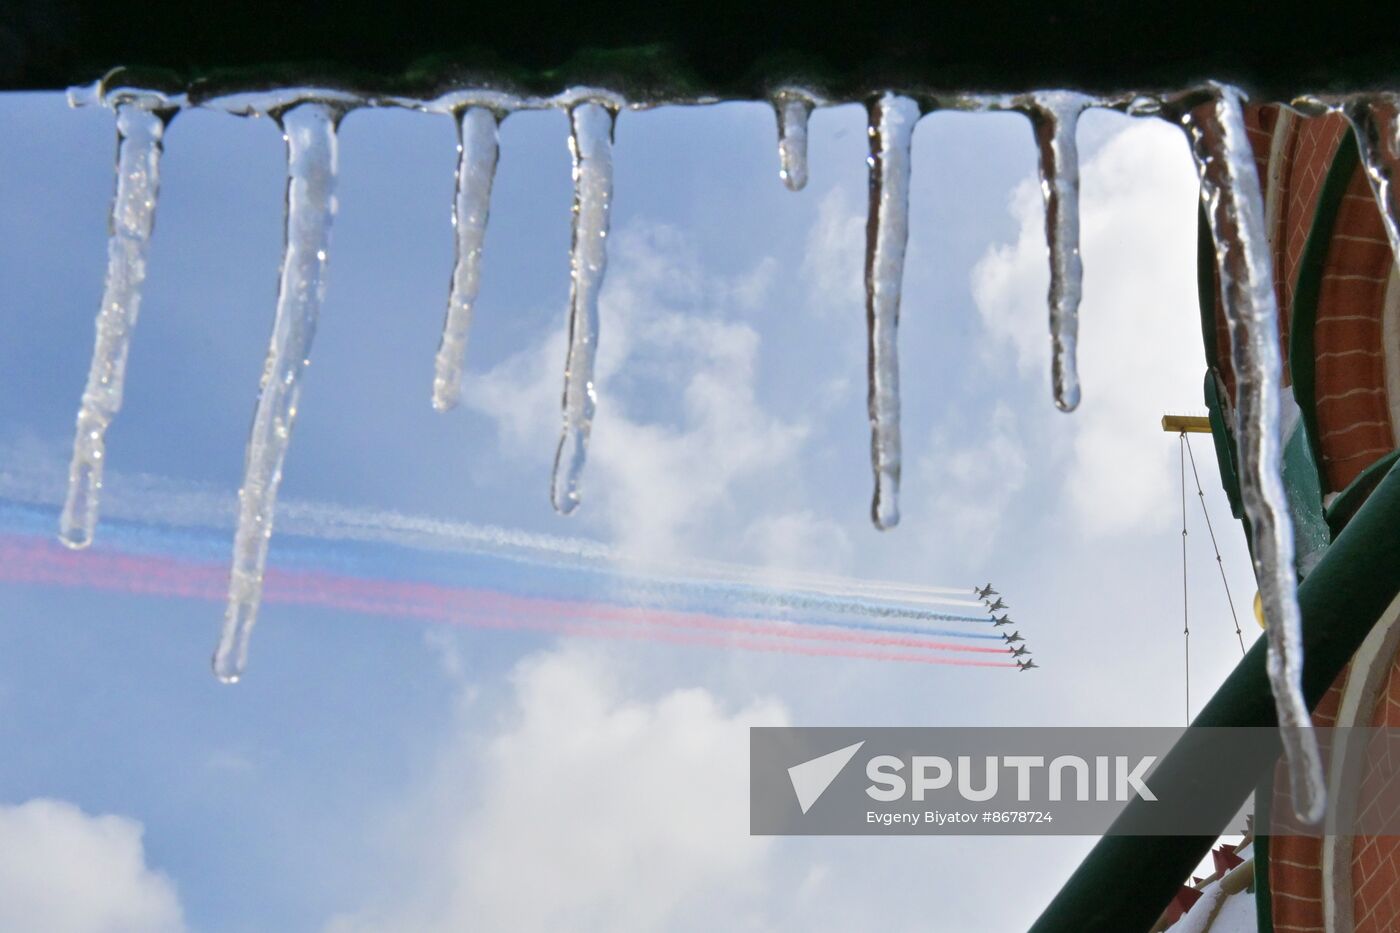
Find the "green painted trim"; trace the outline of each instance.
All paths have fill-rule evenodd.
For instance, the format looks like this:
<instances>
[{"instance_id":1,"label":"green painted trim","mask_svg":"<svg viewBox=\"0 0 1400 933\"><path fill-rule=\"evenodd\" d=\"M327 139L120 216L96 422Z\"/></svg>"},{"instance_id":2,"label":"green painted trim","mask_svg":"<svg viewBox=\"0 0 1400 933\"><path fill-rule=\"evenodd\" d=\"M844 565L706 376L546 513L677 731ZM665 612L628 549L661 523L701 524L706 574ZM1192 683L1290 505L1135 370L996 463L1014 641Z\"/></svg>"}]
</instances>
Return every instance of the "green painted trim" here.
<instances>
[{"instance_id":1,"label":"green painted trim","mask_svg":"<svg viewBox=\"0 0 1400 933\"><path fill-rule=\"evenodd\" d=\"M1254 849L1254 868L1257 933L1274 933L1272 918L1272 893L1269 875L1270 836L1260 831L1270 826L1272 799L1274 784L1274 769L1270 768L1255 790Z\"/></svg>"},{"instance_id":2,"label":"green painted trim","mask_svg":"<svg viewBox=\"0 0 1400 933\"><path fill-rule=\"evenodd\" d=\"M1290 350L1289 363L1294 395L1298 404L1313 456L1321 474L1322 456L1316 409L1316 377L1315 324L1321 284L1338 211L1345 192L1358 165L1358 152L1354 135L1347 130L1342 136L1319 195L1316 209L1301 258L1295 284L1292 316L1290 324ZM1319 485L1326 492L1325 476L1319 475Z\"/></svg>"},{"instance_id":3,"label":"green painted trim","mask_svg":"<svg viewBox=\"0 0 1400 933\"><path fill-rule=\"evenodd\" d=\"M1306 435L1306 430L1300 419L1284 441L1282 456L1282 478L1294 525L1295 561L1300 577L1305 576L1330 544L1334 535L1325 515L1320 484L1321 474Z\"/></svg>"},{"instance_id":4,"label":"green painted trim","mask_svg":"<svg viewBox=\"0 0 1400 933\"><path fill-rule=\"evenodd\" d=\"M1199 205L1198 211L1197 262L1197 281L1198 303L1202 329L1202 336L1207 367L1218 369L1221 358L1217 340L1216 303L1216 260L1213 236L1210 230L1208 217L1204 205Z\"/></svg>"},{"instance_id":5,"label":"green painted trim","mask_svg":"<svg viewBox=\"0 0 1400 933\"><path fill-rule=\"evenodd\" d=\"M1326 518L1334 536L1344 528L1374 489L1400 458L1400 448L1383 456L1364 469L1332 502L1326 510Z\"/></svg>"},{"instance_id":6,"label":"green painted trim","mask_svg":"<svg viewBox=\"0 0 1400 933\"><path fill-rule=\"evenodd\" d=\"M1244 516L1237 465L1237 454L1232 430L1225 417L1224 386L1218 370L1213 367L1205 373L1204 396L1210 417L1213 439L1221 481L1234 517L1241 520Z\"/></svg>"},{"instance_id":7,"label":"green painted trim","mask_svg":"<svg viewBox=\"0 0 1400 933\"><path fill-rule=\"evenodd\" d=\"M1310 708L1318 703L1389 605L1400 595L1400 579L1392 570L1400 564L1400 465L1388 473L1298 589L1305 657L1302 687ZM1207 836L1106 835L1096 845L1033 926L1032 933L1115 933L1148 929L1159 918L1185 878L1208 852L1216 837ZM1247 761L1245 767L1198 769L1203 749L1220 748L1215 727L1273 727L1278 723L1266 671L1266 643L1260 638L1154 771L1154 786L1168 790L1162 797L1191 794L1208 785L1213 792L1201 798L1224 827L1276 762L1278 748ZM1150 803L1138 800L1126 807L1115 825L1131 827L1151 819Z\"/></svg>"}]
</instances>

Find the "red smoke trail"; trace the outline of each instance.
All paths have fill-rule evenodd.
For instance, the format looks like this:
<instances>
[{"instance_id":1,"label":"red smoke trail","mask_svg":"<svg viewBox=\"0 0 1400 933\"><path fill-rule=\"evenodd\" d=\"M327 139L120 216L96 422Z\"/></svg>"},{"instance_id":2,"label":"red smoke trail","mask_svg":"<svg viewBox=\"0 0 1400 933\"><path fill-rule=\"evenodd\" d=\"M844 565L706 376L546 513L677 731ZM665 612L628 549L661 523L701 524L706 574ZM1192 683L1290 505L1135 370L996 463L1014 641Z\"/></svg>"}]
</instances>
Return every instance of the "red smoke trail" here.
<instances>
[{"instance_id":1,"label":"red smoke trail","mask_svg":"<svg viewBox=\"0 0 1400 933\"><path fill-rule=\"evenodd\" d=\"M585 603L537 597L519 597L492 591L458 589L430 583L368 580L310 572L268 574L268 588L286 589L282 601L322 604L333 598L342 608L351 608L345 601L352 600L357 608L390 614L413 611L417 607L475 612L484 609L512 612L529 612L599 621L708 629L731 633L942 651L1002 655L1004 647L959 644L918 637L918 633L902 634L866 633L817 628L804 624L716 616L699 612Z\"/></svg>"},{"instance_id":2,"label":"red smoke trail","mask_svg":"<svg viewBox=\"0 0 1400 933\"><path fill-rule=\"evenodd\" d=\"M1002 655L1003 648L954 644L912 636L849 632L790 623L719 617L706 614L525 597L418 582L361 579L317 571L270 570L265 580L264 599L271 603L324 606L352 611L500 629L522 629L599 637L823 656L981 667L1010 667L1010 662L941 656L916 652L931 651ZM0 535L0 580L222 601L227 594L227 572L223 566L162 556L93 551L75 552L40 537ZM865 646L914 649L907 651L873 650Z\"/></svg>"}]
</instances>

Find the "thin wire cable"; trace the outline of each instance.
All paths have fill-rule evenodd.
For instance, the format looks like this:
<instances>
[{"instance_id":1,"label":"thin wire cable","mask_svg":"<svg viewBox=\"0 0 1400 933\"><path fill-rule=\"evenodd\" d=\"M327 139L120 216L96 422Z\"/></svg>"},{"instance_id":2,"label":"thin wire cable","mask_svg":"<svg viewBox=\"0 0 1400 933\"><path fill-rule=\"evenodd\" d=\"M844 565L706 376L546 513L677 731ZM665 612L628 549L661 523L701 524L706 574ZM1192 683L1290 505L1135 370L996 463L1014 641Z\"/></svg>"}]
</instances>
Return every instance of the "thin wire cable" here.
<instances>
[{"instance_id":1,"label":"thin wire cable","mask_svg":"<svg viewBox=\"0 0 1400 933\"><path fill-rule=\"evenodd\" d=\"M1183 432L1182 436L1187 453L1190 458L1191 466L1201 506L1214 551L1217 564L1226 595L1240 648L1243 656L1246 652L1238 619L1228 582L1223 566L1223 562L1213 530L1213 526L1209 517L1203 490L1188 437Z\"/></svg>"},{"instance_id":2,"label":"thin wire cable","mask_svg":"<svg viewBox=\"0 0 1400 933\"><path fill-rule=\"evenodd\" d=\"M1185 468L1187 443L1186 432L1182 430L1179 443L1181 468L1182 544L1183 632L1184 638L1186 723L1189 727L1191 719L1190 710L1190 645L1188 584L1187 571L1187 535L1186 480Z\"/></svg>"}]
</instances>

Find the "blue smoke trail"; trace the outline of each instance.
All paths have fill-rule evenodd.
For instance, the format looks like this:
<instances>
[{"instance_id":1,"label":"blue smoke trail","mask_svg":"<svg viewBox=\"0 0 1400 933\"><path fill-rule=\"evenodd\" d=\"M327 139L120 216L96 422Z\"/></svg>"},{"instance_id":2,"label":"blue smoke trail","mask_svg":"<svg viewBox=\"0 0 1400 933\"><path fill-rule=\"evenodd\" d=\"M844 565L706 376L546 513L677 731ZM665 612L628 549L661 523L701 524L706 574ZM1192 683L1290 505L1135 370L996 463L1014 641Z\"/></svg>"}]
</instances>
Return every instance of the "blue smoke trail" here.
<instances>
[{"instance_id":1,"label":"blue smoke trail","mask_svg":"<svg viewBox=\"0 0 1400 933\"><path fill-rule=\"evenodd\" d=\"M990 618L932 611L909 601L835 595L725 579L662 576L631 570L608 561L521 547L489 548L489 543L469 549L447 550L415 547L385 541L284 534L274 539L270 564L286 570L323 570L361 578L430 582L470 586L531 597L594 600L623 606L743 614L768 620L857 631L996 641L1000 636L985 630ZM100 546L142 555L173 556L219 562L227 560L230 545L227 530L200 526L170 526L137 521L107 519L101 529ZM47 538L53 533L57 508L0 499L0 530ZM945 627L950 622L984 629L973 631Z\"/></svg>"}]
</instances>

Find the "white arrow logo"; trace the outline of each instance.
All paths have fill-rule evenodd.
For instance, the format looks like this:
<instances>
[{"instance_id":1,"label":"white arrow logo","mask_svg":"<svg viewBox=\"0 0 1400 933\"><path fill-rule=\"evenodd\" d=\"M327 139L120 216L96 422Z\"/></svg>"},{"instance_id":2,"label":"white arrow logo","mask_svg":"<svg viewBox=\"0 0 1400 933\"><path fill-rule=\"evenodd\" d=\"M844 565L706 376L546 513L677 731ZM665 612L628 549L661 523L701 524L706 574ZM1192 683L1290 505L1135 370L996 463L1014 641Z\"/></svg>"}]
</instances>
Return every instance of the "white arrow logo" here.
<instances>
[{"instance_id":1,"label":"white arrow logo","mask_svg":"<svg viewBox=\"0 0 1400 933\"><path fill-rule=\"evenodd\" d=\"M811 808L844 768L864 743L862 741L788 768L789 775L803 815Z\"/></svg>"}]
</instances>

